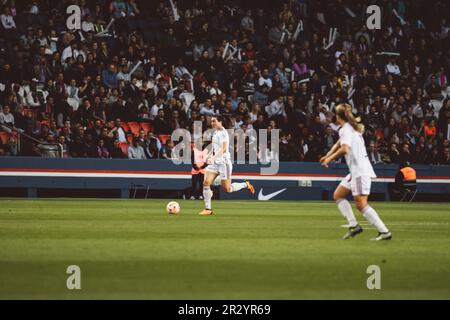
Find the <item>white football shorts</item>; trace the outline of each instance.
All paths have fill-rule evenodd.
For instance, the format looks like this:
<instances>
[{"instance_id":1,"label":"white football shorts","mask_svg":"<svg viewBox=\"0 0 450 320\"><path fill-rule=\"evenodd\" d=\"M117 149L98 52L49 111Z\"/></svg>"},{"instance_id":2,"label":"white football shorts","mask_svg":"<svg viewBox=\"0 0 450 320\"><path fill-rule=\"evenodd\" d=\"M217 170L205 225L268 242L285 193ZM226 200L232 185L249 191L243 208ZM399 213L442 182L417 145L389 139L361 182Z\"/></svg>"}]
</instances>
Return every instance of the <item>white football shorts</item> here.
<instances>
[{"instance_id":1,"label":"white football shorts","mask_svg":"<svg viewBox=\"0 0 450 320\"><path fill-rule=\"evenodd\" d=\"M233 166L231 162L228 158L228 160L224 160L224 162L222 163L214 163L207 166L205 170L219 174L221 180L226 180L231 179L232 171Z\"/></svg>"},{"instance_id":2,"label":"white football shorts","mask_svg":"<svg viewBox=\"0 0 450 320\"><path fill-rule=\"evenodd\" d=\"M370 193L372 179L368 176L361 176L354 178L349 174L341 181L340 185L350 190L351 190L353 196L362 195L369 195Z\"/></svg>"}]
</instances>

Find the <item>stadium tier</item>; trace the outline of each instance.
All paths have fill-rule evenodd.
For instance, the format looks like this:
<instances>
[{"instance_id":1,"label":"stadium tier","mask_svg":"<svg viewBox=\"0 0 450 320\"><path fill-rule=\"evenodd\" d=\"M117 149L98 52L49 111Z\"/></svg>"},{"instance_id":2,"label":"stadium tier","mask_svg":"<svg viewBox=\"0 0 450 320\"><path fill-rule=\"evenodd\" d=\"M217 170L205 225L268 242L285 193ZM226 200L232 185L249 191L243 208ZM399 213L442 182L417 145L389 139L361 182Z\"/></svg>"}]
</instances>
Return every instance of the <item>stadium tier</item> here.
<instances>
[{"instance_id":1,"label":"stadium tier","mask_svg":"<svg viewBox=\"0 0 450 320\"><path fill-rule=\"evenodd\" d=\"M12 156L48 156L114 158L139 157L147 159L170 158L174 145L168 137L177 128L192 130L193 121L201 121L205 130L211 127L210 119L213 114L225 115L226 127L245 130L279 129L280 161L317 162L338 139L335 108L339 103L349 102L366 127L364 137L371 163L450 164L450 134L448 5L441 1L380 1L380 29L370 30L366 10L371 1L288 1L275 4L271 1L259 1L256 7L245 1L180 1L176 3L162 0L160 6L150 1L83 1L75 15L67 15L64 1L3 1L0 31L0 123L14 127L16 134L1 133L0 154ZM19 141L32 139L51 144L59 144L62 152L43 150L35 140L31 145ZM134 138L144 152L128 152Z\"/></svg>"}]
</instances>

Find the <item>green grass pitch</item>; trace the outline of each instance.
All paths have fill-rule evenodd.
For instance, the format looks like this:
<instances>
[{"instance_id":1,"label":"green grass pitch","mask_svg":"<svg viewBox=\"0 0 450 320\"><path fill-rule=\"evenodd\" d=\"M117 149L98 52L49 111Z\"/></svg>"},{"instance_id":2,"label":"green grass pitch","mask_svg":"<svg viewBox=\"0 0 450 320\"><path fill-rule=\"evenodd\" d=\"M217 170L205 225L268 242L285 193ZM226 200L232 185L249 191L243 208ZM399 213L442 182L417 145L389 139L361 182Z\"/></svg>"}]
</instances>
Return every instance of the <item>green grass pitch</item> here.
<instances>
[{"instance_id":1,"label":"green grass pitch","mask_svg":"<svg viewBox=\"0 0 450 320\"><path fill-rule=\"evenodd\" d=\"M207 217L196 215L202 207L201 201L180 201L182 211L179 216L165 214L166 200L111 200L65 199L11 200L0 200L0 298L65 299L123 299L392 299L450 299L450 204L410 203L372 203L393 233L394 240L382 242L369 241L377 232L356 212L365 230L356 238L344 241L342 237L346 230L340 226L345 223L333 202L299 202L217 201L213 202L216 215ZM81 269L81 290L68 290L66 268L70 265L78 265ZM381 290L368 290L366 283L369 276L366 272L369 265L378 265L381 269Z\"/></svg>"}]
</instances>

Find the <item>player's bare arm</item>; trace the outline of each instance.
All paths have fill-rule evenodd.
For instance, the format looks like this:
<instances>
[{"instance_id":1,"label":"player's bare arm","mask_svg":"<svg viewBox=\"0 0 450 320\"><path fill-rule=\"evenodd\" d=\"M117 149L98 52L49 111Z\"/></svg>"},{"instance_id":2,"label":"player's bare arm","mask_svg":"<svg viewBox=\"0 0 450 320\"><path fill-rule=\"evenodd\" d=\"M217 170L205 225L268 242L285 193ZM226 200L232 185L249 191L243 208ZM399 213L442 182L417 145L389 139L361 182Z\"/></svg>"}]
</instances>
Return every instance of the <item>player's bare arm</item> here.
<instances>
[{"instance_id":1,"label":"player's bare arm","mask_svg":"<svg viewBox=\"0 0 450 320\"><path fill-rule=\"evenodd\" d=\"M345 144L343 144L339 146L339 147L335 152L330 155L326 156L325 158L321 163L324 167L328 167L329 163L330 163L335 160L340 158L341 157L346 155L349 151L349 146Z\"/></svg>"},{"instance_id":2,"label":"player's bare arm","mask_svg":"<svg viewBox=\"0 0 450 320\"><path fill-rule=\"evenodd\" d=\"M320 163L321 163L328 157L334 153L340 146L340 140L338 140L328 152L327 154L322 157L321 156Z\"/></svg>"}]
</instances>

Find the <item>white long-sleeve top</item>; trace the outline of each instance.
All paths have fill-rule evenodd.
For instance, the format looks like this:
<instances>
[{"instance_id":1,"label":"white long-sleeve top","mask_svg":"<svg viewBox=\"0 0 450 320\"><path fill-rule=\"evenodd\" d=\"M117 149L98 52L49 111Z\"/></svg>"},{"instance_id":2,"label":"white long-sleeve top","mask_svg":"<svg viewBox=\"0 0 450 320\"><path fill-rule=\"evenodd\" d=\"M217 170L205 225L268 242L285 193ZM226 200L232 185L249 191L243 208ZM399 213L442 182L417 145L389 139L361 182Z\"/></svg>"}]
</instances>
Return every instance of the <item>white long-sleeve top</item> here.
<instances>
[{"instance_id":1,"label":"white long-sleeve top","mask_svg":"<svg viewBox=\"0 0 450 320\"><path fill-rule=\"evenodd\" d=\"M279 103L279 101L278 100L274 100L270 105L266 107L266 111L268 114L269 118L278 115L286 116L285 107L284 108L284 103Z\"/></svg>"},{"instance_id":2,"label":"white long-sleeve top","mask_svg":"<svg viewBox=\"0 0 450 320\"><path fill-rule=\"evenodd\" d=\"M3 13L0 17L1 22L4 28L8 30L9 29L16 28L16 25L13 16L9 15L5 15Z\"/></svg>"}]
</instances>

